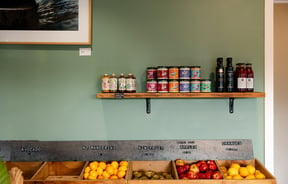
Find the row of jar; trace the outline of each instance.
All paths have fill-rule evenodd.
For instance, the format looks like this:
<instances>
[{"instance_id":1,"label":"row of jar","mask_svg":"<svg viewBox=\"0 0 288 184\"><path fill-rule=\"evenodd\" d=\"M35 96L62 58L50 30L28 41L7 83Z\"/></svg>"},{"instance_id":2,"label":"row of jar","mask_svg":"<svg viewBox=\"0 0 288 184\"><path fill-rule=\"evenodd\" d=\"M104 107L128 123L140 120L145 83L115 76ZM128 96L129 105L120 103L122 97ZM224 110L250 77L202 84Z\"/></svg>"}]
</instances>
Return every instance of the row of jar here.
<instances>
[{"instance_id":1,"label":"row of jar","mask_svg":"<svg viewBox=\"0 0 288 184\"><path fill-rule=\"evenodd\" d=\"M153 80L168 79L166 80L175 79L200 79L200 66L159 66L157 67L148 67L146 70L146 79L149 80Z\"/></svg>"},{"instance_id":2,"label":"row of jar","mask_svg":"<svg viewBox=\"0 0 288 184\"><path fill-rule=\"evenodd\" d=\"M127 93L135 93L136 91L136 79L133 74L129 73L126 77L122 72L118 78L114 73L110 76L108 74L104 74L101 79L102 81L102 92L105 93L115 93L117 92L122 93L126 92Z\"/></svg>"},{"instance_id":3,"label":"row of jar","mask_svg":"<svg viewBox=\"0 0 288 184\"><path fill-rule=\"evenodd\" d=\"M176 79L166 80L162 79L164 80L147 80L146 85L146 92L153 93L157 92L160 93L178 93L201 92L211 92L211 81L207 79L197 80L199 79L188 80L190 79L184 79L178 80Z\"/></svg>"}]
</instances>

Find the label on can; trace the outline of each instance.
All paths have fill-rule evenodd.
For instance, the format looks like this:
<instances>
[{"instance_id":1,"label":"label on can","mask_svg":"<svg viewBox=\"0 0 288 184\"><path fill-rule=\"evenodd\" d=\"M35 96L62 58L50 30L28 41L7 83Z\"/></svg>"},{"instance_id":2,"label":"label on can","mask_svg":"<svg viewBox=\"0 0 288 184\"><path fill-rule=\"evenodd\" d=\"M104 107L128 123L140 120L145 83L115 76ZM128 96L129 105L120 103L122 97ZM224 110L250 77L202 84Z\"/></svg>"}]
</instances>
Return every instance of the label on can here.
<instances>
[{"instance_id":1,"label":"label on can","mask_svg":"<svg viewBox=\"0 0 288 184\"><path fill-rule=\"evenodd\" d=\"M211 92L211 81L209 80L201 80L201 92Z\"/></svg>"},{"instance_id":2,"label":"label on can","mask_svg":"<svg viewBox=\"0 0 288 184\"><path fill-rule=\"evenodd\" d=\"M179 89L180 87L180 92L190 92L190 81L188 80L180 80Z\"/></svg>"},{"instance_id":3,"label":"label on can","mask_svg":"<svg viewBox=\"0 0 288 184\"><path fill-rule=\"evenodd\" d=\"M179 68L177 67L169 67L168 72L169 79L179 79Z\"/></svg>"},{"instance_id":4,"label":"label on can","mask_svg":"<svg viewBox=\"0 0 288 184\"><path fill-rule=\"evenodd\" d=\"M190 79L191 74L190 67L180 67L179 70L179 78L182 79Z\"/></svg>"},{"instance_id":5,"label":"label on can","mask_svg":"<svg viewBox=\"0 0 288 184\"><path fill-rule=\"evenodd\" d=\"M191 69L191 79L200 79L200 66L192 66Z\"/></svg>"},{"instance_id":6,"label":"label on can","mask_svg":"<svg viewBox=\"0 0 288 184\"><path fill-rule=\"evenodd\" d=\"M157 85L157 89L159 93L167 93L168 91L168 81L166 80L159 80Z\"/></svg>"},{"instance_id":7,"label":"label on can","mask_svg":"<svg viewBox=\"0 0 288 184\"><path fill-rule=\"evenodd\" d=\"M169 92L174 93L172 92L176 93L179 92L179 81L177 80L170 80L169 83Z\"/></svg>"},{"instance_id":8,"label":"label on can","mask_svg":"<svg viewBox=\"0 0 288 184\"><path fill-rule=\"evenodd\" d=\"M168 68L163 66L159 67L157 69L157 79L168 79Z\"/></svg>"},{"instance_id":9,"label":"label on can","mask_svg":"<svg viewBox=\"0 0 288 184\"><path fill-rule=\"evenodd\" d=\"M149 80L154 80L152 79L156 80L157 78L157 68L153 67L148 67L146 71L146 79Z\"/></svg>"},{"instance_id":10,"label":"label on can","mask_svg":"<svg viewBox=\"0 0 288 184\"><path fill-rule=\"evenodd\" d=\"M195 80L191 80L191 92L200 92L200 80L194 79Z\"/></svg>"},{"instance_id":11,"label":"label on can","mask_svg":"<svg viewBox=\"0 0 288 184\"><path fill-rule=\"evenodd\" d=\"M157 92L157 81L155 80L148 80L146 83L146 91L149 92Z\"/></svg>"}]
</instances>

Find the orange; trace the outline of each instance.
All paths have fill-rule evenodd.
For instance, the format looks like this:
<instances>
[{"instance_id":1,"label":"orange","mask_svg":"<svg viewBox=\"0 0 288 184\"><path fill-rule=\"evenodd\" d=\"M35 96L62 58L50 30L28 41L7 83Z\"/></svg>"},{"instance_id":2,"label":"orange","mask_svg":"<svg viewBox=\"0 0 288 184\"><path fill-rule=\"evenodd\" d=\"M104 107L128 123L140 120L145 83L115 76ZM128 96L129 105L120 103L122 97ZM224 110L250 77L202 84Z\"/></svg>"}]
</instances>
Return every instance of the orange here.
<instances>
[{"instance_id":1,"label":"orange","mask_svg":"<svg viewBox=\"0 0 288 184\"><path fill-rule=\"evenodd\" d=\"M93 170L89 172L89 176L95 177L96 178L98 176L96 171L94 170Z\"/></svg>"},{"instance_id":2,"label":"orange","mask_svg":"<svg viewBox=\"0 0 288 184\"><path fill-rule=\"evenodd\" d=\"M109 179L117 179L119 178L115 175L113 175L109 177L111 178Z\"/></svg>"},{"instance_id":3,"label":"orange","mask_svg":"<svg viewBox=\"0 0 288 184\"><path fill-rule=\"evenodd\" d=\"M249 175L244 178L246 179L255 179L255 176L253 174L249 174Z\"/></svg>"},{"instance_id":4,"label":"orange","mask_svg":"<svg viewBox=\"0 0 288 184\"><path fill-rule=\"evenodd\" d=\"M127 166L128 168L128 161L123 161L125 160L121 161L120 161L119 165L122 166Z\"/></svg>"},{"instance_id":5,"label":"orange","mask_svg":"<svg viewBox=\"0 0 288 184\"><path fill-rule=\"evenodd\" d=\"M116 169L118 168L119 164L117 161L112 161L111 164L112 167Z\"/></svg>"},{"instance_id":6,"label":"orange","mask_svg":"<svg viewBox=\"0 0 288 184\"><path fill-rule=\"evenodd\" d=\"M87 178L90 180L96 180L97 178L98 177L90 176Z\"/></svg>"},{"instance_id":7,"label":"orange","mask_svg":"<svg viewBox=\"0 0 288 184\"><path fill-rule=\"evenodd\" d=\"M96 162L91 162L89 165L90 169L92 170L96 170L96 169L98 165L98 163Z\"/></svg>"},{"instance_id":8,"label":"orange","mask_svg":"<svg viewBox=\"0 0 288 184\"><path fill-rule=\"evenodd\" d=\"M113 175L114 173L114 168L111 166L107 166L105 170L108 174L109 172L109 175Z\"/></svg>"},{"instance_id":9,"label":"orange","mask_svg":"<svg viewBox=\"0 0 288 184\"><path fill-rule=\"evenodd\" d=\"M249 175L249 171L248 170L246 167L240 167L239 170L239 174L243 177L245 177Z\"/></svg>"},{"instance_id":10,"label":"orange","mask_svg":"<svg viewBox=\"0 0 288 184\"><path fill-rule=\"evenodd\" d=\"M109 179L110 178L110 174L106 171L103 171L102 177L103 175L104 179Z\"/></svg>"},{"instance_id":11,"label":"orange","mask_svg":"<svg viewBox=\"0 0 288 184\"><path fill-rule=\"evenodd\" d=\"M254 174L256 170L254 166L249 164L245 167L248 169L249 174Z\"/></svg>"},{"instance_id":12,"label":"orange","mask_svg":"<svg viewBox=\"0 0 288 184\"><path fill-rule=\"evenodd\" d=\"M124 171L119 170L118 174L116 175L120 178L124 178L126 174L126 172Z\"/></svg>"},{"instance_id":13,"label":"orange","mask_svg":"<svg viewBox=\"0 0 288 184\"><path fill-rule=\"evenodd\" d=\"M126 171L128 169L127 166L121 166L117 169L119 170Z\"/></svg>"},{"instance_id":14,"label":"orange","mask_svg":"<svg viewBox=\"0 0 288 184\"><path fill-rule=\"evenodd\" d=\"M89 173L91 169L89 166L87 166L84 171L85 173Z\"/></svg>"},{"instance_id":15,"label":"orange","mask_svg":"<svg viewBox=\"0 0 288 184\"><path fill-rule=\"evenodd\" d=\"M99 162L98 166L101 167L104 171L106 167L107 166L105 162L104 161L100 161L102 162Z\"/></svg>"},{"instance_id":16,"label":"orange","mask_svg":"<svg viewBox=\"0 0 288 184\"><path fill-rule=\"evenodd\" d=\"M99 166L96 170L96 171L98 175L102 175L103 171L104 170L100 167Z\"/></svg>"},{"instance_id":17,"label":"orange","mask_svg":"<svg viewBox=\"0 0 288 184\"><path fill-rule=\"evenodd\" d=\"M84 179L88 179L89 175L89 172L85 172L84 175Z\"/></svg>"},{"instance_id":18,"label":"orange","mask_svg":"<svg viewBox=\"0 0 288 184\"><path fill-rule=\"evenodd\" d=\"M239 175L236 175L232 176L232 179L243 179L243 177Z\"/></svg>"}]
</instances>

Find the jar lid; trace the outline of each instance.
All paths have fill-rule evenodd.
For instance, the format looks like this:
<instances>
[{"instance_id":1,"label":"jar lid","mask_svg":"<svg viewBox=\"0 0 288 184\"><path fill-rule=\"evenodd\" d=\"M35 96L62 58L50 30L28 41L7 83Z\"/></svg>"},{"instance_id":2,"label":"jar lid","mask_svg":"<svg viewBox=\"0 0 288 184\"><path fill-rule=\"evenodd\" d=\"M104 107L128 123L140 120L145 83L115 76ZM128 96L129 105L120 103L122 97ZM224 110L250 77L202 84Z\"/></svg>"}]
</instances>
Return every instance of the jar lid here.
<instances>
[{"instance_id":1,"label":"jar lid","mask_svg":"<svg viewBox=\"0 0 288 184\"><path fill-rule=\"evenodd\" d=\"M190 68L190 66L181 66L178 68Z\"/></svg>"},{"instance_id":2,"label":"jar lid","mask_svg":"<svg viewBox=\"0 0 288 184\"><path fill-rule=\"evenodd\" d=\"M147 69L157 69L157 67L147 67Z\"/></svg>"},{"instance_id":3,"label":"jar lid","mask_svg":"<svg viewBox=\"0 0 288 184\"><path fill-rule=\"evenodd\" d=\"M169 66L169 68L177 68L178 69L180 67L176 66Z\"/></svg>"},{"instance_id":4,"label":"jar lid","mask_svg":"<svg viewBox=\"0 0 288 184\"><path fill-rule=\"evenodd\" d=\"M166 66L159 66L156 68L169 68Z\"/></svg>"},{"instance_id":5,"label":"jar lid","mask_svg":"<svg viewBox=\"0 0 288 184\"><path fill-rule=\"evenodd\" d=\"M191 66L191 68L202 68L199 66Z\"/></svg>"}]
</instances>

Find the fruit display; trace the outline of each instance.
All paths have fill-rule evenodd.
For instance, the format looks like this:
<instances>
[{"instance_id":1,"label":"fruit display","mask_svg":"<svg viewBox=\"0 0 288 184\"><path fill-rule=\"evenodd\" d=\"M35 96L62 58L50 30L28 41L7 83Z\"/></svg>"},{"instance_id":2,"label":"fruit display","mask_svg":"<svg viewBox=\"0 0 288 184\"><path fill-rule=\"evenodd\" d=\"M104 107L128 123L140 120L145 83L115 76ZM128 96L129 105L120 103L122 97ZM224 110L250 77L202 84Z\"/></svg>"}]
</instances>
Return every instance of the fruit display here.
<instances>
[{"instance_id":1,"label":"fruit display","mask_svg":"<svg viewBox=\"0 0 288 184\"><path fill-rule=\"evenodd\" d=\"M190 163L187 162L187 164L184 160L180 159L176 159L178 160L175 160L175 164L179 178L182 179L222 179L223 177L221 173L218 169L216 164L215 161L211 160L202 160Z\"/></svg>"},{"instance_id":2,"label":"fruit display","mask_svg":"<svg viewBox=\"0 0 288 184\"><path fill-rule=\"evenodd\" d=\"M231 162L230 166L221 165L220 168L220 169L223 173L225 179L261 179L265 179L266 177L264 173L259 170L256 169L254 165L250 164L245 164L245 165L238 163L234 163L236 162L232 163Z\"/></svg>"},{"instance_id":3,"label":"fruit display","mask_svg":"<svg viewBox=\"0 0 288 184\"><path fill-rule=\"evenodd\" d=\"M128 161L92 161L85 167L84 172L84 179L88 180L107 179L124 179L126 175L128 168Z\"/></svg>"},{"instance_id":4,"label":"fruit display","mask_svg":"<svg viewBox=\"0 0 288 184\"><path fill-rule=\"evenodd\" d=\"M174 179L172 175L170 173L166 172L157 172L150 170L146 171L133 171L132 175L132 179L135 180L161 180Z\"/></svg>"}]
</instances>

